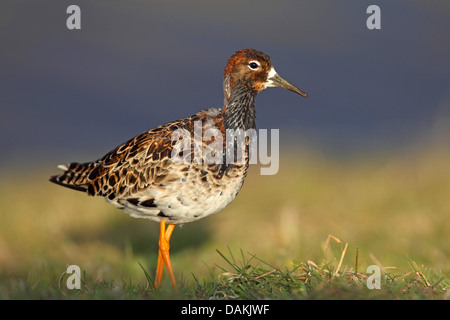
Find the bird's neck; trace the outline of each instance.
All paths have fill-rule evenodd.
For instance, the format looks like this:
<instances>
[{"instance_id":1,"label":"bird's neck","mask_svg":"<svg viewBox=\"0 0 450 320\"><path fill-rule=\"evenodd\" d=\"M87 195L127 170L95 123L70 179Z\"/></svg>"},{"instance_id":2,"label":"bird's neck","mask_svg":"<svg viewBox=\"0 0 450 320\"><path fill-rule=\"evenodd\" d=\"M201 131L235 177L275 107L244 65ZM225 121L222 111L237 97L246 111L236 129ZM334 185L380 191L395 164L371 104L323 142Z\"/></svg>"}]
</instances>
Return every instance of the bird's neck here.
<instances>
[{"instance_id":1,"label":"bird's neck","mask_svg":"<svg viewBox=\"0 0 450 320\"><path fill-rule=\"evenodd\" d=\"M225 129L238 129L247 130L256 128L255 121L256 116L255 103L256 92L242 83L237 82L233 88L227 92L227 88L225 88L224 115L224 121Z\"/></svg>"}]
</instances>

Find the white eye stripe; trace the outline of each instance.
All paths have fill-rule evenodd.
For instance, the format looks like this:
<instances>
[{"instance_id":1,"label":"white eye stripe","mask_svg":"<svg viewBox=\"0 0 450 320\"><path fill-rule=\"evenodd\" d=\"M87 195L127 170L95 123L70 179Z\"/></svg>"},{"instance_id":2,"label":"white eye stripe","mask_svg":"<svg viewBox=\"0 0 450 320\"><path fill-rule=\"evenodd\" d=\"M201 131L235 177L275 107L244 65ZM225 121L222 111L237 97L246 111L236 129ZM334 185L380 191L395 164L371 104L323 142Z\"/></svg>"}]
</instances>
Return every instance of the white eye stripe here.
<instances>
[{"instance_id":1,"label":"white eye stripe","mask_svg":"<svg viewBox=\"0 0 450 320\"><path fill-rule=\"evenodd\" d=\"M260 63L258 61L254 60L253 60L248 63L248 67L252 70L256 70L256 69L260 68Z\"/></svg>"}]
</instances>

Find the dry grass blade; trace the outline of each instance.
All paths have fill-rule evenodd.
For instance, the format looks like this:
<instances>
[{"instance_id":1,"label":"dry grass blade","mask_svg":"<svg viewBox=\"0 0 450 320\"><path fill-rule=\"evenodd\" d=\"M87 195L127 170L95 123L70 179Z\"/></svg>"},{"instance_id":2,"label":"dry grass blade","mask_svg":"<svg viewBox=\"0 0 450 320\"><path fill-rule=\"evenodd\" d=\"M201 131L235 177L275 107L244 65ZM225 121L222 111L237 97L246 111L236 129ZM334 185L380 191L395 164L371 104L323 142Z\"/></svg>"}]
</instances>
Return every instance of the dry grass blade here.
<instances>
[{"instance_id":1,"label":"dry grass blade","mask_svg":"<svg viewBox=\"0 0 450 320\"><path fill-rule=\"evenodd\" d=\"M430 284L423 273L417 265L415 261L412 262L414 267L416 271L417 272L415 272L418 277L422 279L427 287L428 287L432 286Z\"/></svg>"},{"instance_id":2,"label":"dry grass blade","mask_svg":"<svg viewBox=\"0 0 450 320\"><path fill-rule=\"evenodd\" d=\"M341 256L337 267L334 273L333 272L333 277L334 277L338 274L344 258L348 245L348 241L345 245L345 246L341 254Z\"/></svg>"},{"instance_id":3,"label":"dry grass blade","mask_svg":"<svg viewBox=\"0 0 450 320\"><path fill-rule=\"evenodd\" d=\"M326 241L325 246L325 258L328 262L328 249L330 244L330 240L332 239L336 242L338 243L342 243L342 241L338 238L330 234L329 234Z\"/></svg>"}]
</instances>

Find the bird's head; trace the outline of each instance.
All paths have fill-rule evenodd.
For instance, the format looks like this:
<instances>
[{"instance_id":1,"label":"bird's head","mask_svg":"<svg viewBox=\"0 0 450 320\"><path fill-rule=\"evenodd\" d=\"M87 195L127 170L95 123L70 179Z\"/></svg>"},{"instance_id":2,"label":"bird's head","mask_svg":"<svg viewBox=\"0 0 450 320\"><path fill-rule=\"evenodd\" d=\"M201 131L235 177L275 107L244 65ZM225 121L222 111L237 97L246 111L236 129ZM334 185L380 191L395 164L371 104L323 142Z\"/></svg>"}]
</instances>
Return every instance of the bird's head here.
<instances>
[{"instance_id":1,"label":"bird's head","mask_svg":"<svg viewBox=\"0 0 450 320\"><path fill-rule=\"evenodd\" d=\"M243 86L246 90L252 90L255 94L263 90L268 87L281 87L299 94L304 97L307 97L307 94L278 75L273 65L270 57L262 52L254 49L243 49L234 53L229 59L224 71L224 82L225 100L229 99L232 91L237 87Z\"/></svg>"}]
</instances>

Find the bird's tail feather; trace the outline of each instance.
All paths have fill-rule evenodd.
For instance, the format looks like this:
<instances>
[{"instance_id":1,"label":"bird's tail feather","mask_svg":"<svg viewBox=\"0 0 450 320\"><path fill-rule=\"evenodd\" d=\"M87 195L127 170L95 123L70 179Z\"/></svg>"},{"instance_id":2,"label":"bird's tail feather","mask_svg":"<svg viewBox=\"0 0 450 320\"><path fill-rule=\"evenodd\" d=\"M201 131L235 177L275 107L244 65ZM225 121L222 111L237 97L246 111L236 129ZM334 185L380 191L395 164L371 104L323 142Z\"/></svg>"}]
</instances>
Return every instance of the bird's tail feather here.
<instances>
[{"instance_id":1,"label":"bird's tail feather","mask_svg":"<svg viewBox=\"0 0 450 320\"><path fill-rule=\"evenodd\" d=\"M88 177L94 163L82 163L84 164L76 163L72 163L68 166L64 165L59 165L58 168L65 170L62 174L51 176L49 180L54 183L58 184L65 187L80 191L86 192L88 188Z\"/></svg>"}]
</instances>

